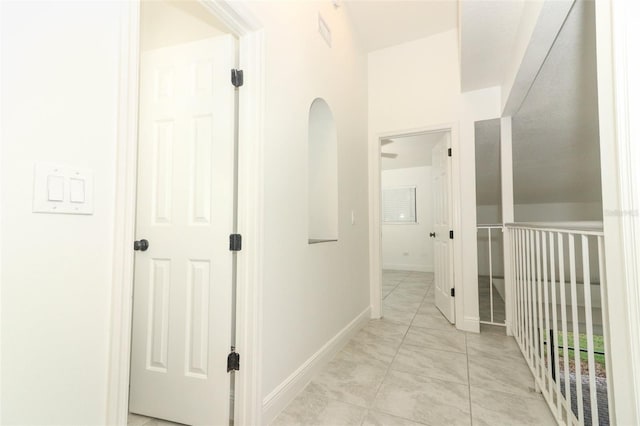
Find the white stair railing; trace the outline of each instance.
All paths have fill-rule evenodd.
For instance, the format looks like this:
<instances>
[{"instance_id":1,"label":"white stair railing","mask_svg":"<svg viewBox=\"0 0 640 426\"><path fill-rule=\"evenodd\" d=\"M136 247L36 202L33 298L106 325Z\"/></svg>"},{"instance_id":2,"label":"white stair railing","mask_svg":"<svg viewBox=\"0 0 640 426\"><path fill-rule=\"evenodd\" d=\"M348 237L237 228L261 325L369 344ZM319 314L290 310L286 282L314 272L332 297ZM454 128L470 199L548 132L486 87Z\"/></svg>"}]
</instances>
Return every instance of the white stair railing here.
<instances>
[{"instance_id":1,"label":"white stair railing","mask_svg":"<svg viewBox=\"0 0 640 426\"><path fill-rule=\"evenodd\" d=\"M509 260L511 264L509 282L511 293L512 332L534 376L537 390L543 394L559 424L576 425L608 425L611 388L607 386L606 371L610 364L608 348L604 237L601 224L591 223L541 224L507 224L505 230L511 249Z\"/></svg>"}]
</instances>

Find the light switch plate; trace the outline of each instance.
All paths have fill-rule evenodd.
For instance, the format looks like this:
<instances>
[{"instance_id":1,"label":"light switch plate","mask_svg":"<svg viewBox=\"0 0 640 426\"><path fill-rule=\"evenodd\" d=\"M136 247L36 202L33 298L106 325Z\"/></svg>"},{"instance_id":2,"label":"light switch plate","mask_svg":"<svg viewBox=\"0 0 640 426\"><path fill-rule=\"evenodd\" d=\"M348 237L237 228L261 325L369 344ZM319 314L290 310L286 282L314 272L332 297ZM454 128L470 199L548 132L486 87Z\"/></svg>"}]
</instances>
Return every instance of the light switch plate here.
<instances>
[{"instance_id":1,"label":"light switch plate","mask_svg":"<svg viewBox=\"0 0 640 426\"><path fill-rule=\"evenodd\" d=\"M93 171L74 167L45 163L36 163L34 174L33 212L42 213L78 214L87 215L93 214Z\"/></svg>"}]
</instances>

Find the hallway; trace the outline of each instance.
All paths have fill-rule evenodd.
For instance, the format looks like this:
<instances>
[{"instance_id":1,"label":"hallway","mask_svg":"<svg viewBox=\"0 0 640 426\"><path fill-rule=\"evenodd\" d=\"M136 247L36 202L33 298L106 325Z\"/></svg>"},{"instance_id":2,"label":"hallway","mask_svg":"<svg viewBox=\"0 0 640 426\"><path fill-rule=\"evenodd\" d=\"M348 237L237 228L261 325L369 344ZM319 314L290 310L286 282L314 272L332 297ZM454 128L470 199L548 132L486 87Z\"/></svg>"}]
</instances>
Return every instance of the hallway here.
<instances>
[{"instance_id":1,"label":"hallway","mask_svg":"<svg viewBox=\"0 0 640 426\"><path fill-rule=\"evenodd\" d=\"M433 274L420 272L383 271L384 319L370 321L279 416L272 425L404 425L555 425L554 420L542 396L532 391L533 379L515 341L505 336L502 328L483 328L482 334L459 332L445 320L433 304Z\"/></svg>"}]
</instances>

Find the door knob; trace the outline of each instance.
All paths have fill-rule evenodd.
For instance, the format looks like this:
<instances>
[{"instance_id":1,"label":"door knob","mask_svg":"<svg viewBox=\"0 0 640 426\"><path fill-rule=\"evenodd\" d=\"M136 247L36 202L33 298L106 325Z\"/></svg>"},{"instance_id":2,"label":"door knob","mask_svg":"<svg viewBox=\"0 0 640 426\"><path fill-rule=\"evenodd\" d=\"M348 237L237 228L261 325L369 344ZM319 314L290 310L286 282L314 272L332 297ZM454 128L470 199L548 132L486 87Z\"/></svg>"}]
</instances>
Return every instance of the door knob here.
<instances>
[{"instance_id":1,"label":"door knob","mask_svg":"<svg viewBox=\"0 0 640 426\"><path fill-rule=\"evenodd\" d=\"M434 232L430 232L429 235L431 238L435 238L436 237L436 233Z\"/></svg>"},{"instance_id":2,"label":"door knob","mask_svg":"<svg viewBox=\"0 0 640 426\"><path fill-rule=\"evenodd\" d=\"M142 239L138 241L134 241L134 250L139 251L146 251L149 247L149 243L146 239Z\"/></svg>"}]
</instances>

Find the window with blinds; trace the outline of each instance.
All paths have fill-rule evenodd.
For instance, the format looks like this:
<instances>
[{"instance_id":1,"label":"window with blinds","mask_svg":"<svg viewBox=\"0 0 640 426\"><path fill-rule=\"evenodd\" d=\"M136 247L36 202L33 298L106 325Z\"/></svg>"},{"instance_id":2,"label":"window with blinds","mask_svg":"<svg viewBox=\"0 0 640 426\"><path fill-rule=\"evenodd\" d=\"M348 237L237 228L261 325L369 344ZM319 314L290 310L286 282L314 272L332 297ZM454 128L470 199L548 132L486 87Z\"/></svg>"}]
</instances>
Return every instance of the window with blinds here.
<instances>
[{"instance_id":1,"label":"window with blinds","mask_svg":"<svg viewBox=\"0 0 640 426\"><path fill-rule=\"evenodd\" d=\"M417 223L416 204L416 187L395 187L389 188L383 190L383 223Z\"/></svg>"}]
</instances>

